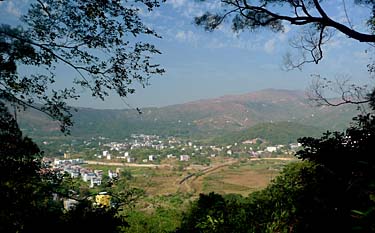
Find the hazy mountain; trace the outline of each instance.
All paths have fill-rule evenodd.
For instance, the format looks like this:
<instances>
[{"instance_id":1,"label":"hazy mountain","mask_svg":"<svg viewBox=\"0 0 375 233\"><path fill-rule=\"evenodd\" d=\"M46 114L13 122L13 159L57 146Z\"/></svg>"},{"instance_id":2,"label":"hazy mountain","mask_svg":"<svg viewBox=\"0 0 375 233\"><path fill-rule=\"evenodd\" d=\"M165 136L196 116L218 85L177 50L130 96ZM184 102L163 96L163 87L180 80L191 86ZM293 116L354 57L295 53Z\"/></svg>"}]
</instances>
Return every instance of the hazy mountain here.
<instances>
[{"instance_id":1,"label":"hazy mountain","mask_svg":"<svg viewBox=\"0 0 375 233\"><path fill-rule=\"evenodd\" d=\"M143 114L139 115L136 110L104 110L81 108L74 115L75 126L72 130L72 136L103 136L115 138L120 138L133 133L142 133L164 135L179 135L186 136L193 135L202 136L213 135L218 133L244 130L259 123L282 122L296 123L321 129L338 130L347 127L352 117L358 114L354 106L326 107L313 107L306 97L303 91L297 91L268 89L241 95L230 95L212 99L202 100L159 108L146 108L142 109ZM59 135L57 124L48 120L46 116L34 111L30 111L18 115L21 125L26 133L32 136L49 135Z\"/></svg>"}]
</instances>

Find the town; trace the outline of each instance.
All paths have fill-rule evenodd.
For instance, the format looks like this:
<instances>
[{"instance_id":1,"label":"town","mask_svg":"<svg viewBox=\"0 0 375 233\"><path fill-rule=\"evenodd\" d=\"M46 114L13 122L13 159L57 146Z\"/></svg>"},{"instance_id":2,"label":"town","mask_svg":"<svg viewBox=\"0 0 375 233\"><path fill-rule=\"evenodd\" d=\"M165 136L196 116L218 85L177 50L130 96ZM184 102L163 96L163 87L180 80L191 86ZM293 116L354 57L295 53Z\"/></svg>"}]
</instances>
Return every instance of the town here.
<instances>
[{"instance_id":1,"label":"town","mask_svg":"<svg viewBox=\"0 0 375 233\"><path fill-rule=\"evenodd\" d=\"M301 144L297 143L293 143L286 145L270 145L266 140L259 138L251 139L229 145L215 145L205 144L199 141L185 140L172 137L163 138L156 135L136 134L132 134L130 138L126 138L121 142L112 141L111 139L103 137L92 138L89 140L72 140L70 144L66 143L58 146L56 151L56 142L43 141L43 145L47 148L51 148L54 144L55 151L47 154L45 160L54 169L63 173L69 174L70 177L80 179L87 184L91 189L102 184L104 170L86 168L86 164L106 165L117 167L114 169L108 169L106 176L111 180L118 179L122 167L135 166L148 167L169 166L171 167L176 166L181 170L187 169L191 166L200 166L201 170L207 169L212 163L214 159L250 159L263 158L292 157Z\"/></svg>"}]
</instances>

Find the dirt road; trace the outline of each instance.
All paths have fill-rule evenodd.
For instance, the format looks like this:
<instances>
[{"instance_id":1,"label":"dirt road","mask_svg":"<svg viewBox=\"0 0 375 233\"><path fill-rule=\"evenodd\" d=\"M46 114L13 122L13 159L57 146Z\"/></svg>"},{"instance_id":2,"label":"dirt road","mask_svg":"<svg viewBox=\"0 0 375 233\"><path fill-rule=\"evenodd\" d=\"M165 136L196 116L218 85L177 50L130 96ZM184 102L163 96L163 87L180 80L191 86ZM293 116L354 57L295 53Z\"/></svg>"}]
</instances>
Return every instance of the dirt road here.
<instances>
[{"instance_id":1,"label":"dirt road","mask_svg":"<svg viewBox=\"0 0 375 233\"><path fill-rule=\"evenodd\" d=\"M151 168L164 167L170 167L170 165L166 164L159 165L153 164L144 164L128 163L124 163L108 162L90 161L84 161L88 164L93 165L103 165L108 166L131 167L147 167Z\"/></svg>"}]
</instances>

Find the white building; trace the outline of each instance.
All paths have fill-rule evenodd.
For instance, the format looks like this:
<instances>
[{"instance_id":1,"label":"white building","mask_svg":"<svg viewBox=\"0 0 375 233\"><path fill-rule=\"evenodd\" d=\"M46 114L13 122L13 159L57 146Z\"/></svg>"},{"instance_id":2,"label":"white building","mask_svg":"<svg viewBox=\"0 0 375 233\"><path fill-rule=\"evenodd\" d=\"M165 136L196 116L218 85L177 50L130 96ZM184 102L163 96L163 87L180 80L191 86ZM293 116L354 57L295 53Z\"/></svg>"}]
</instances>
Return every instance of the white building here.
<instances>
[{"instance_id":1,"label":"white building","mask_svg":"<svg viewBox=\"0 0 375 233\"><path fill-rule=\"evenodd\" d=\"M290 146L291 149L296 149L302 146L302 144L300 143L291 143Z\"/></svg>"},{"instance_id":2,"label":"white building","mask_svg":"<svg viewBox=\"0 0 375 233\"><path fill-rule=\"evenodd\" d=\"M180 155L180 161L189 161L190 157L189 155Z\"/></svg>"},{"instance_id":3,"label":"white building","mask_svg":"<svg viewBox=\"0 0 375 233\"><path fill-rule=\"evenodd\" d=\"M135 158L129 157L127 157L127 161L128 163L132 163L135 162Z\"/></svg>"},{"instance_id":4,"label":"white building","mask_svg":"<svg viewBox=\"0 0 375 233\"><path fill-rule=\"evenodd\" d=\"M108 175L110 179L114 179L118 178L118 173L111 170L108 170Z\"/></svg>"},{"instance_id":5,"label":"white building","mask_svg":"<svg viewBox=\"0 0 375 233\"><path fill-rule=\"evenodd\" d=\"M268 148L267 146L265 150L268 152L276 152L277 151L277 147L273 146L269 146Z\"/></svg>"},{"instance_id":6,"label":"white building","mask_svg":"<svg viewBox=\"0 0 375 233\"><path fill-rule=\"evenodd\" d=\"M66 210L70 210L75 207L76 204L78 204L78 201L71 199L64 199L63 203L65 211Z\"/></svg>"},{"instance_id":7,"label":"white building","mask_svg":"<svg viewBox=\"0 0 375 233\"><path fill-rule=\"evenodd\" d=\"M77 171L71 171L70 174L71 178L78 178L80 175L81 174Z\"/></svg>"},{"instance_id":8,"label":"white building","mask_svg":"<svg viewBox=\"0 0 375 233\"><path fill-rule=\"evenodd\" d=\"M83 181L86 182L90 181L91 179L96 177L96 174L91 172L87 173L84 173L82 176Z\"/></svg>"},{"instance_id":9,"label":"white building","mask_svg":"<svg viewBox=\"0 0 375 233\"><path fill-rule=\"evenodd\" d=\"M101 185L102 179L99 177L93 177L92 179L91 177L90 184L90 188L92 188L96 185L97 186Z\"/></svg>"},{"instance_id":10,"label":"white building","mask_svg":"<svg viewBox=\"0 0 375 233\"><path fill-rule=\"evenodd\" d=\"M154 155L149 155L148 158L149 161L154 161L156 158L156 156Z\"/></svg>"}]
</instances>

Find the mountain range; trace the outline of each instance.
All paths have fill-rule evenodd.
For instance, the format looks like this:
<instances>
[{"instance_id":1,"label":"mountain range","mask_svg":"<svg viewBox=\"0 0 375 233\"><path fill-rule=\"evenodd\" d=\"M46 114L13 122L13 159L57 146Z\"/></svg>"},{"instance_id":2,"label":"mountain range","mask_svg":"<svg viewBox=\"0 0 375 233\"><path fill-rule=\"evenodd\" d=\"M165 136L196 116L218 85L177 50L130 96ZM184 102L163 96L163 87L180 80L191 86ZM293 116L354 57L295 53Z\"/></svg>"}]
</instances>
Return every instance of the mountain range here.
<instances>
[{"instance_id":1,"label":"mountain range","mask_svg":"<svg viewBox=\"0 0 375 233\"><path fill-rule=\"evenodd\" d=\"M78 108L73 117L75 123L70 134L76 137L83 137L102 136L112 138L122 138L134 133L157 134L163 136L190 136L203 137L221 135L227 133L240 132L260 124L274 124L280 122L286 122L289 126L295 124L296 128L307 127L314 128L313 131L340 130L346 128L351 120L357 113L355 106L344 105L339 107L330 107L326 106L314 107L303 91L291 90L268 89L240 95L229 95L216 98L196 101L164 107L142 109L142 114L137 113L137 111L128 109L122 110ZM52 121L41 113L29 110L18 115L20 125L24 132L32 137L55 136L63 135L59 132L58 124Z\"/></svg>"}]
</instances>

